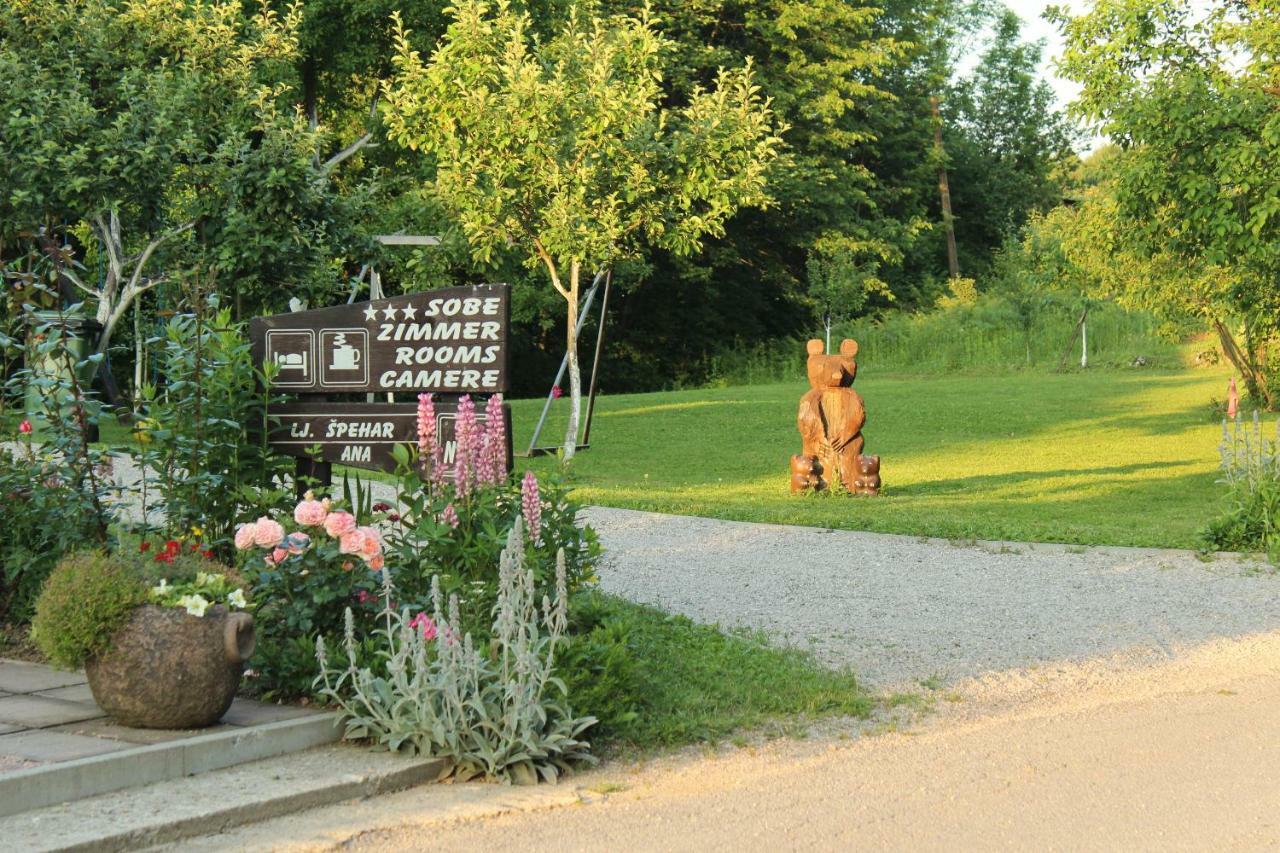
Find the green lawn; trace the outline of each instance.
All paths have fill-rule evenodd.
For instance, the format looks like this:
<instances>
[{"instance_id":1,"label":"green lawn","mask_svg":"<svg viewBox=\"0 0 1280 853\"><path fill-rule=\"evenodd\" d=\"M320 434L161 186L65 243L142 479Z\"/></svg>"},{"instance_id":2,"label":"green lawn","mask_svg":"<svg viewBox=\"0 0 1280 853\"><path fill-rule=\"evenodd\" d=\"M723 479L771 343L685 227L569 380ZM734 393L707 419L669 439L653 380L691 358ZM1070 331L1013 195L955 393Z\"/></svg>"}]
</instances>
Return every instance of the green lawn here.
<instances>
[{"instance_id":1,"label":"green lawn","mask_svg":"<svg viewBox=\"0 0 1280 853\"><path fill-rule=\"evenodd\" d=\"M1198 531L1217 509L1216 470L1220 428L1210 410L1210 399L1225 396L1226 372L1216 369L1169 371L1138 370L1007 374L990 377L877 377L864 371L856 386L865 399L867 452L882 455L883 494L877 499L830 496L792 497L788 492L788 457L800 449L794 418L803 383L604 397L598 401L590 448L574 461L579 497L592 503L680 514L945 537L1154 546L1195 547ZM524 450L541 402L517 400L513 405L517 450ZM560 400L545 444L558 439L566 405ZM537 471L556 464L546 457L531 463Z\"/></svg>"}]
</instances>

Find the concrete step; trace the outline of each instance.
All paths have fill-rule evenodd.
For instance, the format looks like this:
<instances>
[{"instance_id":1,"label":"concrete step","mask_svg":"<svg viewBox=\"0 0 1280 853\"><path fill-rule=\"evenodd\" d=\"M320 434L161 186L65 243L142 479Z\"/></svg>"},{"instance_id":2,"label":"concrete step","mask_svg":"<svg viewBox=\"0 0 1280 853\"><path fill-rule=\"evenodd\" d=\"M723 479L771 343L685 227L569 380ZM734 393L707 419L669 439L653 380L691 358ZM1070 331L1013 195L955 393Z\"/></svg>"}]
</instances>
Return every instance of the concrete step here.
<instances>
[{"instance_id":1,"label":"concrete step","mask_svg":"<svg viewBox=\"0 0 1280 853\"><path fill-rule=\"evenodd\" d=\"M0 818L112 792L172 780L308 749L340 740L342 731L334 715L325 713L223 729L218 731L150 745L128 747L97 755L0 773Z\"/></svg>"},{"instance_id":2,"label":"concrete step","mask_svg":"<svg viewBox=\"0 0 1280 853\"><path fill-rule=\"evenodd\" d=\"M99 796L0 818L0 838L6 851L93 851L99 853L134 850L220 832L231 828L304 810L395 791L437 780L446 763L439 759L412 758L352 745L332 745Z\"/></svg>"}]
</instances>

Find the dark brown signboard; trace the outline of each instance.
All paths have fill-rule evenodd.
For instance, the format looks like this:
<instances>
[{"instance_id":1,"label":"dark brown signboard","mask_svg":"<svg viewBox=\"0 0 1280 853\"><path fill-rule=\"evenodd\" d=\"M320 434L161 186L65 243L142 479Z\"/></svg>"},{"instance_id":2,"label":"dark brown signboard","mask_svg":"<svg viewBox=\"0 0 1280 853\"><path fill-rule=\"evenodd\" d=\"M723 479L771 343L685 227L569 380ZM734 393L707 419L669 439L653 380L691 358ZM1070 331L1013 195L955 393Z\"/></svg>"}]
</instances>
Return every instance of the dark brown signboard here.
<instances>
[{"instance_id":1,"label":"dark brown signboard","mask_svg":"<svg viewBox=\"0 0 1280 853\"><path fill-rule=\"evenodd\" d=\"M508 389L509 286L496 283L426 292L346 305L256 318L249 324L255 359L279 367L273 389L301 394L323 394L380 392L467 394L490 394Z\"/></svg>"},{"instance_id":2,"label":"dark brown signboard","mask_svg":"<svg viewBox=\"0 0 1280 853\"><path fill-rule=\"evenodd\" d=\"M408 403L353 403L302 402L271 406L268 413L279 421L270 438L271 444L285 454L312 459L312 450L318 448L318 458L327 462L374 470L395 471L393 448L399 444L417 444L417 405ZM455 427L457 403L453 400L436 400L434 406L436 414L436 439L442 448L447 477L452 478L456 451ZM508 470L512 464L511 423L509 407L504 404L506 430L505 451ZM481 401L477 413L477 423L485 425L484 405Z\"/></svg>"}]
</instances>

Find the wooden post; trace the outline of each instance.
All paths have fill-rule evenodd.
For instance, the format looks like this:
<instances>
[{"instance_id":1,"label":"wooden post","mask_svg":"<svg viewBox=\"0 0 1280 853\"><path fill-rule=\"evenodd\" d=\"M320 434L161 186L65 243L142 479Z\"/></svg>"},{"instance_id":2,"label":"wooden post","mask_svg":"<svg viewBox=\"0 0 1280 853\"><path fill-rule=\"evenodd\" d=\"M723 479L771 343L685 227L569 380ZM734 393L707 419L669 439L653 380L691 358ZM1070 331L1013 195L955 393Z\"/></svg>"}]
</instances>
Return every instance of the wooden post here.
<instances>
[{"instance_id":1,"label":"wooden post","mask_svg":"<svg viewBox=\"0 0 1280 853\"><path fill-rule=\"evenodd\" d=\"M939 164L939 187L944 229L946 233L949 274L950 278L958 278L960 274L954 229L948 178L945 166L945 157L942 136L942 121L938 96L931 96L930 103L935 125L934 142Z\"/></svg>"}]
</instances>

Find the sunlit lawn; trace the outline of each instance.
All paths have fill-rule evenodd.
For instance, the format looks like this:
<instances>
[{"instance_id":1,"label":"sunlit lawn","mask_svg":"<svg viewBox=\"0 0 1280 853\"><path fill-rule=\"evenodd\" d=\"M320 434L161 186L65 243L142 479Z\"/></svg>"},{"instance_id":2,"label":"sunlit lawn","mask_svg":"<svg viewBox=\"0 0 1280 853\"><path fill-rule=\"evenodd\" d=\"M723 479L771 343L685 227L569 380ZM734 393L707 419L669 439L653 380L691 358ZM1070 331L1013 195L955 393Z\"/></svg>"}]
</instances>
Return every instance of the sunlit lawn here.
<instances>
[{"instance_id":1,"label":"sunlit lawn","mask_svg":"<svg viewBox=\"0 0 1280 853\"><path fill-rule=\"evenodd\" d=\"M885 488L880 498L792 497L788 491L788 457L800 449L793 419L803 383L604 397L598 401L590 445L574 462L580 498L592 503L681 514L946 537L1183 547L1195 547L1197 532L1217 508L1216 467L1220 428L1210 412L1210 398L1223 396L1227 374L1216 370L1004 374L997 377L860 377L857 386L868 408L867 452L881 455ZM513 405L517 450L525 449L541 401L518 401ZM559 440L567 406L560 400L543 444ZM532 462L537 471L555 464L551 458Z\"/></svg>"}]
</instances>

